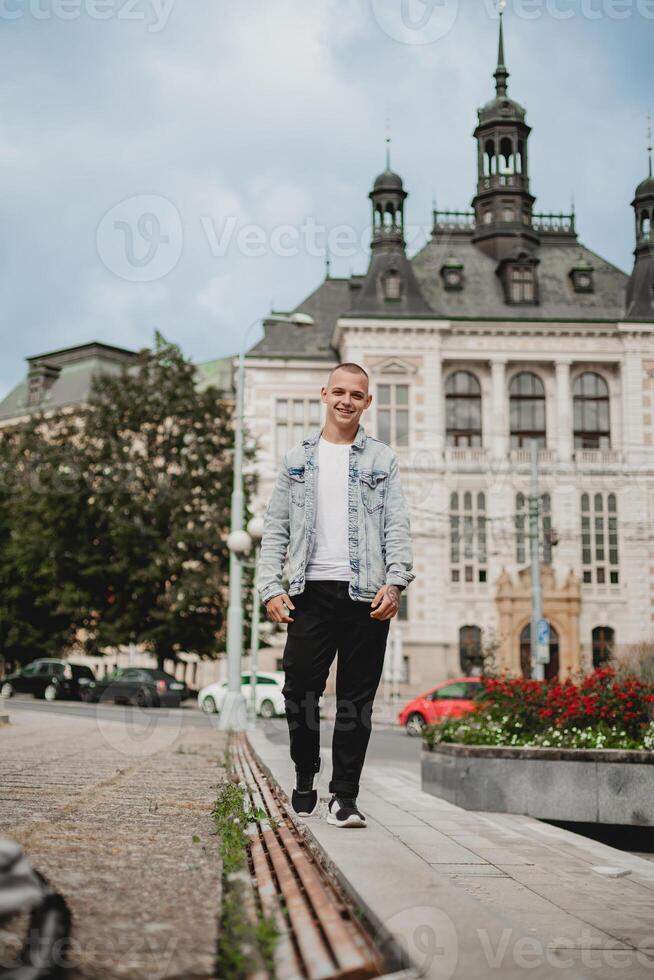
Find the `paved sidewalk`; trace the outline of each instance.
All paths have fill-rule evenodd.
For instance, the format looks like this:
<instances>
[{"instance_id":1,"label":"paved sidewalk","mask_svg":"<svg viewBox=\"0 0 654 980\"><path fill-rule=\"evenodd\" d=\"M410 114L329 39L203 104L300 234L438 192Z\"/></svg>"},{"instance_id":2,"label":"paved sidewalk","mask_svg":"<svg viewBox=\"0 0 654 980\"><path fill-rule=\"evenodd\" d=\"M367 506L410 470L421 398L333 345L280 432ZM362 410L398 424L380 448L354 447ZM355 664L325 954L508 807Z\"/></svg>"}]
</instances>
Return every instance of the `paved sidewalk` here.
<instances>
[{"instance_id":1,"label":"paved sidewalk","mask_svg":"<svg viewBox=\"0 0 654 980\"><path fill-rule=\"evenodd\" d=\"M11 723L0 731L0 833L19 841L32 861L66 897L74 917L72 980L203 978L213 976L220 897L220 864L211 811L216 794L214 788L220 777L227 736L213 727L184 729L155 712L133 713L128 708L121 722L103 713L101 707L91 720L35 711L10 711ZM3 958L16 944L5 933Z\"/></svg>"},{"instance_id":2,"label":"paved sidewalk","mask_svg":"<svg viewBox=\"0 0 654 980\"><path fill-rule=\"evenodd\" d=\"M379 927L396 935L423 975L443 980L493 977L570 978L641 980L654 977L654 863L525 816L468 811L421 791L419 778L399 767L370 765L364 770L359 802L369 821L367 830L340 831L324 822L331 762L329 750L322 749L327 759L321 782L321 816L303 821ZM261 729L247 733L253 748L290 796L293 772L286 746L272 744ZM610 878L594 869L606 865L628 874Z\"/></svg>"}]
</instances>

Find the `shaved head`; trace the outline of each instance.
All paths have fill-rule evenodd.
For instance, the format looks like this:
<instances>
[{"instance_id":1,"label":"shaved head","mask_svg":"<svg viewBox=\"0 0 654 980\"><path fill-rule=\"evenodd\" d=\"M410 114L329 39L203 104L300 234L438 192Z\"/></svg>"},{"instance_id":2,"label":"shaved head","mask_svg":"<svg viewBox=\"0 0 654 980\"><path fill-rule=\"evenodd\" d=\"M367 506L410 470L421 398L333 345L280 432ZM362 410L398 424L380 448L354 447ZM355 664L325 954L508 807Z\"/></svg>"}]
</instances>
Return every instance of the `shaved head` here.
<instances>
[{"instance_id":1,"label":"shaved head","mask_svg":"<svg viewBox=\"0 0 654 980\"><path fill-rule=\"evenodd\" d=\"M331 382L333 376L336 371L343 370L353 374L360 374L364 376L366 380L366 387L369 387L369 376L363 367L353 362L345 362L337 365L330 371L327 381L328 386Z\"/></svg>"}]
</instances>

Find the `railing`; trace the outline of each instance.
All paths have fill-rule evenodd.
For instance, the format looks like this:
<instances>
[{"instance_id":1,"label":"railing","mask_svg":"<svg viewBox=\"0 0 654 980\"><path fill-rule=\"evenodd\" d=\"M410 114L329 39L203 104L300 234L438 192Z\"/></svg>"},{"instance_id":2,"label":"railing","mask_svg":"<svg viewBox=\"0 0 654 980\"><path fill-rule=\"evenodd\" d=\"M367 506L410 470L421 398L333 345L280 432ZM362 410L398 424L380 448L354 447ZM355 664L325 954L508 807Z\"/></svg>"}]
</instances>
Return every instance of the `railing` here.
<instances>
[{"instance_id":1,"label":"railing","mask_svg":"<svg viewBox=\"0 0 654 980\"><path fill-rule=\"evenodd\" d=\"M521 448L519 449L514 449L510 451L510 460L515 463L527 465L531 463L531 450L528 448ZM540 464L554 464L557 460L557 455L555 451L551 449L541 448L538 453L538 460Z\"/></svg>"},{"instance_id":2,"label":"railing","mask_svg":"<svg viewBox=\"0 0 654 980\"><path fill-rule=\"evenodd\" d=\"M611 449L578 449L574 451L574 459L578 464L588 466L594 466L615 465L622 462L622 454L619 450Z\"/></svg>"},{"instance_id":3,"label":"railing","mask_svg":"<svg viewBox=\"0 0 654 980\"><path fill-rule=\"evenodd\" d=\"M446 463L459 464L485 464L488 460L488 453L486 449L482 447L446 447L445 452L445 459Z\"/></svg>"},{"instance_id":4,"label":"railing","mask_svg":"<svg viewBox=\"0 0 654 980\"><path fill-rule=\"evenodd\" d=\"M471 231L475 229L475 215L474 211L443 211L433 210L433 232Z\"/></svg>"},{"instance_id":5,"label":"railing","mask_svg":"<svg viewBox=\"0 0 654 980\"><path fill-rule=\"evenodd\" d=\"M554 213L532 213L532 225L535 230L539 232L550 232L570 234L576 234L574 214Z\"/></svg>"}]
</instances>

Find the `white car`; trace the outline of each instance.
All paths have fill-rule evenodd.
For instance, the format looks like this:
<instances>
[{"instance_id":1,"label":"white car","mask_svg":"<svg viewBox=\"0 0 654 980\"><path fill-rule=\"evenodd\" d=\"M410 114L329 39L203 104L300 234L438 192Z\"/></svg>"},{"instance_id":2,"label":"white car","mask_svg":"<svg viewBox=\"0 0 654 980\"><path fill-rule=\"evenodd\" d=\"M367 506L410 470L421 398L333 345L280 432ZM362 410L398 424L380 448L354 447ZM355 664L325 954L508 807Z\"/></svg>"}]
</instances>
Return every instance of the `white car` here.
<instances>
[{"instance_id":1,"label":"white car","mask_svg":"<svg viewBox=\"0 0 654 980\"><path fill-rule=\"evenodd\" d=\"M284 673L259 671L257 675L256 694L256 713L265 719L285 714L284 701L282 690L284 683ZM198 706L208 714L219 713L228 687L228 681L212 683L201 689L198 695ZM250 680L250 673L246 672L241 675L241 691L247 700L249 708L251 695Z\"/></svg>"}]
</instances>

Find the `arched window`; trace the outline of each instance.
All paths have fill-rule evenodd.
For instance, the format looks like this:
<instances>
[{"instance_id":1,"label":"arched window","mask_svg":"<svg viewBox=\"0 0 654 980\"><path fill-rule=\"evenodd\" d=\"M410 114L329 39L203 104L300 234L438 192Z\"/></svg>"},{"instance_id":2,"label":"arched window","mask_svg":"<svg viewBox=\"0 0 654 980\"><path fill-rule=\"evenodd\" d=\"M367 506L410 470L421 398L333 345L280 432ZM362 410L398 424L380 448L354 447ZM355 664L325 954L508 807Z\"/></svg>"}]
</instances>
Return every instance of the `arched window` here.
<instances>
[{"instance_id":1,"label":"arched window","mask_svg":"<svg viewBox=\"0 0 654 980\"><path fill-rule=\"evenodd\" d=\"M607 382L596 372L585 372L575 380L573 388L573 417L574 447L594 449L610 447L610 425L609 392Z\"/></svg>"},{"instance_id":2,"label":"arched window","mask_svg":"<svg viewBox=\"0 0 654 980\"><path fill-rule=\"evenodd\" d=\"M615 633L612 627L606 626L597 626L592 631L592 652L593 668L596 669L610 661L613 655L615 642Z\"/></svg>"},{"instance_id":3,"label":"arched window","mask_svg":"<svg viewBox=\"0 0 654 980\"><path fill-rule=\"evenodd\" d=\"M459 629L459 647L460 665L462 672L466 675L472 675L476 673L480 673L483 666L483 660L481 638L481 630L478 626L472 625L465 625Z\"/></svg>"},{"instance_id":4,"label":"arched window","mask_svg":"<svg viewBox=\"0 0 654 980\"><path fill-rule=\"evenodd\" d=\"M529 447L531 440L536 440L540 449L544 448L546 443L545 394L543 383L537 375L529 372L521 372L512 379L510 386L510 422L511 448Z\"/></svg>"},{"instance_id":5,"label":"arched window","mask_svg":"<svg viewBox=\"0 0 654 980\"><path fill-rule=\"evenodd\" d=\"M500 154L499 167L500 173L509 174L514 174L514 164L513 149L511 141L508 137L503 137L500 142Z\"/></svg>"},{"instance_id":6,"label":"arched window","mask_svg":"<svg viewBox=\"0 0 654 980\"><path fill-rule=\"evenodd\" d=\"M489 176L495 173L495 147L493 141L489 139L486 141L484 151L484 175Z\"/></svg>"},{"instance_id":7,"label":"arched window","mask_svg":"<svg viewBox=\"0 0 654 980\"><path fill-rule=\"evenodd\" d=\"M445 387L446 397L446 428L447 444L451 446L482 446L481 399L481 386L476 376L467 371L456 371L448 377Z\"/></svg>"}]
</instances>

